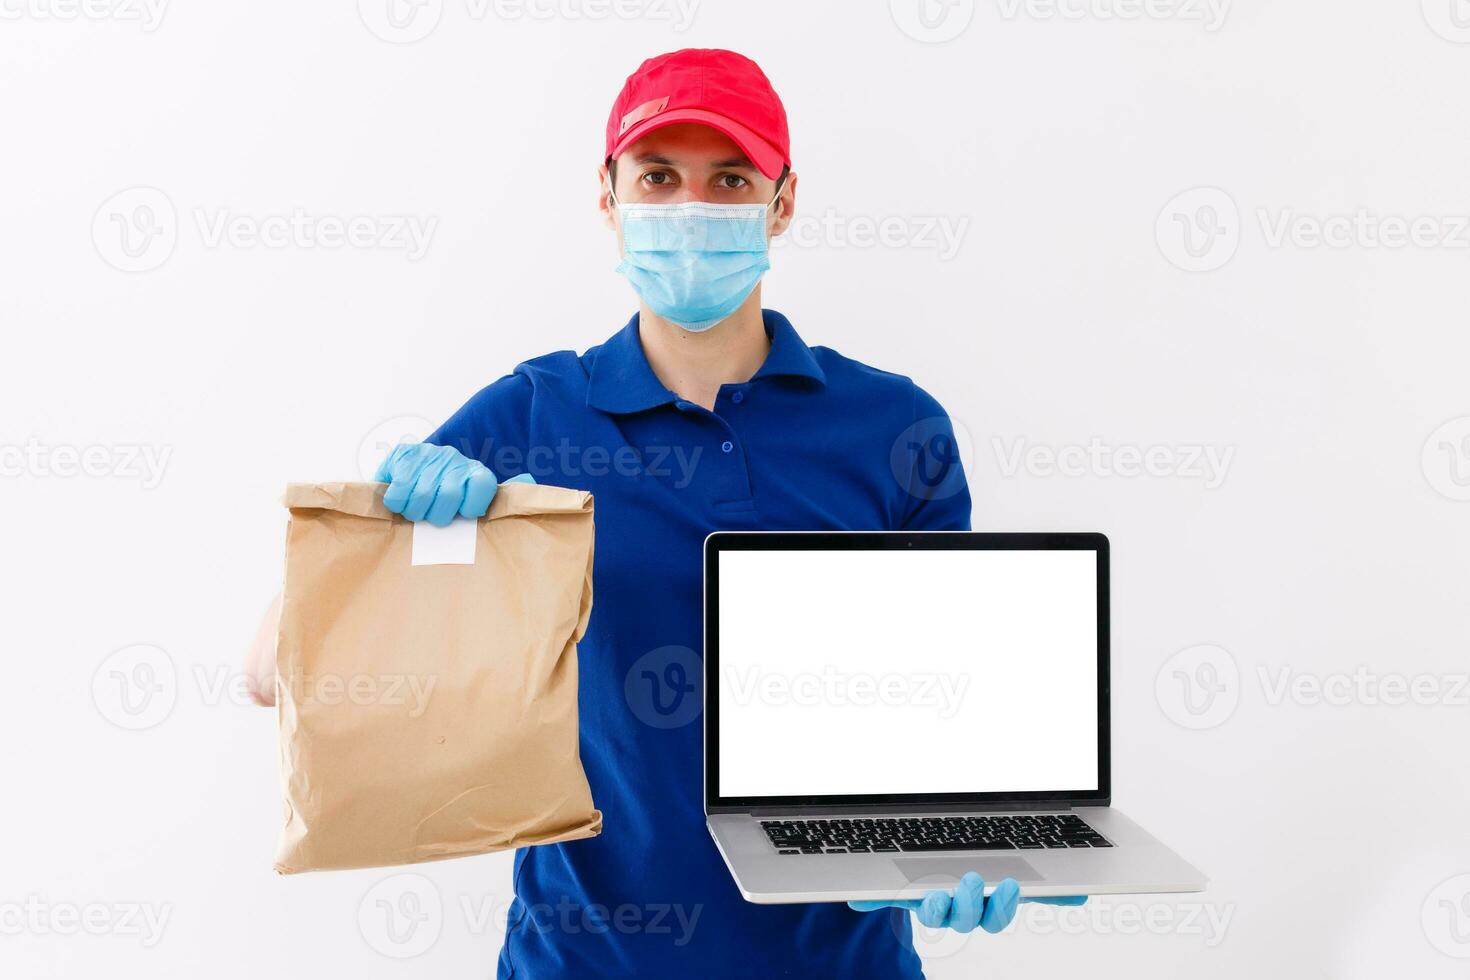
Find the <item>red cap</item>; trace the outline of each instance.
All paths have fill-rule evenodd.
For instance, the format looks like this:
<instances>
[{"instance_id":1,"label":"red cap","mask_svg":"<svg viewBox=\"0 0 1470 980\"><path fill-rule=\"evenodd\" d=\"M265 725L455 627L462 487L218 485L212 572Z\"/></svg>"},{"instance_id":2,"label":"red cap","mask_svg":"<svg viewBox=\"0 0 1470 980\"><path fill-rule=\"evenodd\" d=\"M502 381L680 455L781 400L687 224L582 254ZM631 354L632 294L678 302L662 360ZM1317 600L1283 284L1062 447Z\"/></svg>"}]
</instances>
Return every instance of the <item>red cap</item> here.
<instances>
[{"instance_id":1,"label":"red cap","mask_svg":"<svg viewBox=\"0 0 1470 980\"><path fill-rule=\"evenodd\" d=\"M762 70L751 60L730 50L690 48L647 59L625 83L614 104L607 124L605 161L619 157L628 146L647 133L673 123L697 123L713 127L733 140L763 175L774 180L790 162L789 137L784 107Z\"/></svg>"}]
</instances>

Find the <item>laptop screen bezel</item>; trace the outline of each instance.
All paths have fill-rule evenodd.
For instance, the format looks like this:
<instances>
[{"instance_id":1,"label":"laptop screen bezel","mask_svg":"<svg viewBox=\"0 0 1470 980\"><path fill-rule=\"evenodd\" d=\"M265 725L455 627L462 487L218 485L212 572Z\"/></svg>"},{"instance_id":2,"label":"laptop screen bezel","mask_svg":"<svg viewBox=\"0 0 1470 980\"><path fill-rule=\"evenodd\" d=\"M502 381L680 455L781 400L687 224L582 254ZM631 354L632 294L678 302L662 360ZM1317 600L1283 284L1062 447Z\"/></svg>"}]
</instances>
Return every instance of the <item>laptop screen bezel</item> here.
<instances>
[{"instance_id":1,"label":"laptop screen bezel","mask_svg":"<svg viewBox=\"0 0 1470 980\"><path fill-rule=\"evenodd\" d=\"M704 544L704 628L703 707L704 797L706 813L815 808L884 809L923 807L945 808L971 806L1003 807L1018 805L1108 805L1111 801L1110 743L1109 604L1109 542L1104 534L1092 532L1052 532L1018 533L943 531L909 532L793 532L723 531L710 534ZM802 796L722 796L719 791L719 698L715 696L719 667L719 556L726 551L771 551L910 550L1083 550L1097 553L1097 757L1098 785L1096 789L962 793L832 794Z\"/></svg>"}]
</instances>

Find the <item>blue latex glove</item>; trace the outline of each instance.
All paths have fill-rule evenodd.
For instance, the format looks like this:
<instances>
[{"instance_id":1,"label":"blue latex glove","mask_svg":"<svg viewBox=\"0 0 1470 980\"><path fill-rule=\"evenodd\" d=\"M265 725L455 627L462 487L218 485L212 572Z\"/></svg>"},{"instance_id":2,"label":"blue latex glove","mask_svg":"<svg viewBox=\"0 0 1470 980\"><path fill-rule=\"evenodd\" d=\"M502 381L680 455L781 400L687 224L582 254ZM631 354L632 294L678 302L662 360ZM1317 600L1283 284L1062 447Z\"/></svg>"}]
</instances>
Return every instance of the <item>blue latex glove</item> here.
<instances>
[{"instance_id":1,"label":"blue latex glove","mask_svg":"<svg viewBox=\"0 0 1470 980\"><path fill-rule=\"evenodd\" d=\"M960 933L969 933L978 926L991 934L1000 932L1014 919L1019 901L1062 906L1079 906L1087 901L1087 896L1020 899L1019 884L1012 878L1004 879L987 899L984 895L985 882L977 872L969 872L962 877L953 895L942 890L931 891L922 899L883 901L856 901L847 903L856 911L871 911L888 908L906 909L916 913L921 924L929 928L950 928Z\"/></svg>"},{"instance_id":2,"label":"blue latex glove","mask_svg":"<svg viewBox=\"0 0 1470 980\"><path fill-rule=\"evenodd\" d=\"M397 445L378 468L375 479L390 484L384 496L384 504L391 511L414 521L426 520L437 526L447 526L456 516L479 518L485 515L497 491L497 482L493 473L479 461L468 458L451 447L416 443ZM536 482L528 473L506 482Z\"/></svg>"}]
</instances>

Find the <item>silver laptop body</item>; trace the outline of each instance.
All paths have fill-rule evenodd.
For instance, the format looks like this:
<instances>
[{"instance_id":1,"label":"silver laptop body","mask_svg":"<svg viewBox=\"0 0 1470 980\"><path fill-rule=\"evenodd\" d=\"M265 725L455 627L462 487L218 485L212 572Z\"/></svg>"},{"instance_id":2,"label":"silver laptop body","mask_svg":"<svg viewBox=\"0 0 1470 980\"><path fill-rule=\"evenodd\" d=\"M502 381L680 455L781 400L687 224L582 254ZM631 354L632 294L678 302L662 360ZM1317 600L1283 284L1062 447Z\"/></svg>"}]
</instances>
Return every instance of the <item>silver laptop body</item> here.
<instances>
[{"instance_id":1,"label":"silver laptop body","mask_svg":"<svg viewBox=\"0 0 1470 980\"><path fill-rule=\"evenodd\" d=\"M919 898L933 888L951 888L966 871L980 872L989 890L1006 877L1017 879L1024 897L1201 891L1205 876L1111 805L1109 686L1109 543L1104 535L1087 533L853 532L716 532L705 543L704 794L708 827L744 898L757 904Z\"/></svg>"}]
</instances>

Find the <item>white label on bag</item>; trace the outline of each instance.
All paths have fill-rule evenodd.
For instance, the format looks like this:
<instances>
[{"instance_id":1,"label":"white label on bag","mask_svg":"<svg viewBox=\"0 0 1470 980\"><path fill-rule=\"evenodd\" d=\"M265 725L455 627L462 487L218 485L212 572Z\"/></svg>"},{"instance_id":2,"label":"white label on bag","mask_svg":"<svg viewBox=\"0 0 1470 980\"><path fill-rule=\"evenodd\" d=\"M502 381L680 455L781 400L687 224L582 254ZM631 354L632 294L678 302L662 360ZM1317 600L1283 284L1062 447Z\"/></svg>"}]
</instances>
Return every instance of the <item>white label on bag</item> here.
<instances>
[{"instance_id":1,"label":"white label on bag","mask_svg":"<svg viewBox=\"0 0 1470 980\"><path fill-rule=\"evenodd\" d=\"M438 527L425 521L418 521L413 523L412 555L411 564L415 566L441 564L475 564L478 520L466 518L455 518L447 527Z\"/></svg>"}]
</instances>

